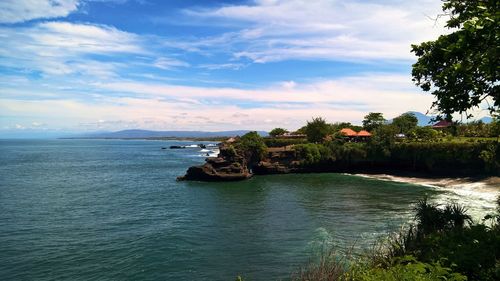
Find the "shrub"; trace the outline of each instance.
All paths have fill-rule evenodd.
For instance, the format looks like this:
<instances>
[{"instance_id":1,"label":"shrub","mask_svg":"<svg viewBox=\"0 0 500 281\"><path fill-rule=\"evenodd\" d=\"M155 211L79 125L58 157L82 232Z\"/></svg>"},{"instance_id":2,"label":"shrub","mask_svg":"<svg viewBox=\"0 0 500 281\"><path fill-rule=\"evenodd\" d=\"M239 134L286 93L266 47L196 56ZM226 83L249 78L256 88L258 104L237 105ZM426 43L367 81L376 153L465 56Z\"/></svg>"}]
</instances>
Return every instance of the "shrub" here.
<instances>
[{"instance_id":1,"label":"shrub","mask_svg":"<svg viewBox=\"0 0 500 281\"><path fill-rule=\"evenodd\" d=\"M425 263L432 263L438 261L445 266L454 266L455 271L467 276L472 280L498 280L500 276L500 231L495 227L491 228L481 224L473 224L470 218L466 213L466 209L456 204L449 204L441 208L424 199L418 202L415 209L416 225L387 240L385 247L380 247L378 252L373 255L373 259L378 264L389 264L394 258L412 255L418 260Z\"/></svg>"},{"instance_id":2,"label":"shrub","mask_svg":"<svg viewBox=\"0 0 500 281\"><path fill-rule=\"evenodd\" d=\"M265 143L267 147L280 147L292 145L303 144L307 143L307 139L295 139L277 138L264 138L264 143Z\"/></svg>"},{"instance_id":3,"label":"shrub","mask_svg":"<svg viewBox=\"0 0 500 281\"><path fill-rule=\"evenodd\" d=\"M284 135L285 133L289 133L288 132L286 129L280 128L275 128L269 132L269 135L273 137Z\"/></svg>"},{"instance_id":4,"label":"shrub","mask_svg":"<svg viewBox=\"0 0 500 281\"><path fill-rule=\"evenodd\" d=\"M294 146L295 154L300 161L302 165L314 165L328 162L329 161L334 160L331 150L325 146L321 144L313 144L310 143L306 144L299 144Z\"/></svg>"},{"instance_id":5,"label":"shrub","mask_svg":"<svg viewBox=\"0 0 500 281\"><path fill-rule=\"evenodd\" d=\"M313 281L347 280L347 271L351 262L351 258L350 253L342 253L337 251L335 247L333 247L321 251L317 261L312 261L306 266L302 268L291 277L293 281Z\"/></svg>"},{"instance_id":6,"label":"shrub","mask_svg":"<svg viewBox=\"0 0 500 281\"><path fill-rule=\"evenodd\" d=\"M236 145L236 148L245 152L251 163L252 162L257 162L261 160L265 154L267 149L263 139L257 132L253 131L246 134L241 137L239 141Z\"/></svg>"},{"instance_id":7,"label":"shrub","mask_svg":"<svg viewBox=\"0 0 500 281\"><path fill-rule=\"evenodd\" d=\"M440 133L430 127L426 126L427 127L418 127L408 132L408 133L407 137L411 140L425 142L438 140L437 139Z\"/></svg>"},{"instance_id":8,"label":"shrub","mask_svg":"<svg viewBox=\"0 0 500 281\"><path fill-rule=\"evenodd\" d=\"M369 281L378 281L382 280L387 281L440 281L444 280L455 281L464 281L468 278L459 273L454 273L451 268L445 267L438 262L432 263L425 263L418 261L414 256L404 256L393 260L392 265L388 267L377 267L355 268L350 272L349 272L344 280Z\"/></svg>"}]
</instances>

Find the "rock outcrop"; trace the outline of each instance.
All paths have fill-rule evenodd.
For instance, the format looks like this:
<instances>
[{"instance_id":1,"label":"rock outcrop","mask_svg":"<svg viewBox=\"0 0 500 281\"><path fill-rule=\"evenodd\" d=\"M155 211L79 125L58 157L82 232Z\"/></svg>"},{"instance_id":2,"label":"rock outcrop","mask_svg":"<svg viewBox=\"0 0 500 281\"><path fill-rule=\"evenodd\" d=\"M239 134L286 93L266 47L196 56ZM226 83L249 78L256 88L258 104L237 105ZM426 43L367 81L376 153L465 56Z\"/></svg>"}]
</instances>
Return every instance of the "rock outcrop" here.
<instances>
[{"instance_id":1,"label":"rock outcrop","mask_svg":"<svg viewBox=\"0 0 500 281\"><path fill-rule=\"evenodd\" d=\"M226 142L220 145L220 153L218 157L206 158L205 164L198 166L194 166L189 168L184 176L178 178L178 180L218 181L234 181L248 179L254 174L282 174L300 172L300 168L299 161L296 159L295 152L292 147L269 148L262 160L257 163L252 163L249 156L243 151L235 150L231 144Z\"/></svg>"},{"instance_id":2,"label":"rock outcrop","mask_svg":"<svg viewBox=\"0 0 500 281\"><path fill-rule=\"evenodd\" d=\"M295 152L291 147L279 147L277 148L269 148L265 157L256 165L252 168L253 174L282 174L298 172L300 169L299 161L296 159Z\"/></svg>"},{"instance_id":3,"label":"rock outcrop","mask_svg":"<svg viewBox=\"0 0 500 281\"><path fill-rule=\"evenodd\" d=\"M202 165L190 167L184 176L178 178L178 180L188 180L211 181L234 181L247 179L251 177L252 175L248 166L248 161L245 156L237 152L231 145L224 143L219 146L220 152L218 157L214 157L206 158L206 163Z\"/></svg>"}]
</instances>

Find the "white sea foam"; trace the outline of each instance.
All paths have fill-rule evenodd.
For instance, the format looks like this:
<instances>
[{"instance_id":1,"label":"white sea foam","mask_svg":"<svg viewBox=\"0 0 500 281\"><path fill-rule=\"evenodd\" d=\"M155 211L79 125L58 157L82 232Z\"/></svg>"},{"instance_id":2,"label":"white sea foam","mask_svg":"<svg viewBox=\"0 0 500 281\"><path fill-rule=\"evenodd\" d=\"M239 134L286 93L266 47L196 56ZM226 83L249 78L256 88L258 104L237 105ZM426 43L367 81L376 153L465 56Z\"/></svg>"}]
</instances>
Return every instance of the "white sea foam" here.
<instances>
[{"instance_id":1,"label":"white sea foam","mask_svg":"<svg viewBox=\"0 0 500 281\"><path fill-rule=\"evenodd\" d=\"M476 220L480 220L487 214L492 212L496 207L496 201L500 194L500 178L496 177L492 177L479 180L475 180L468 178L447 178L435 179L411 177L405 177L382 174L378 175L356 174L356 176L396 182L413 184L432 188L440 193L432 197L432 201L438 204L445 204L451 202L459 203L464 206L469 210L469 214Z\"/></svg>"}]
</instances>

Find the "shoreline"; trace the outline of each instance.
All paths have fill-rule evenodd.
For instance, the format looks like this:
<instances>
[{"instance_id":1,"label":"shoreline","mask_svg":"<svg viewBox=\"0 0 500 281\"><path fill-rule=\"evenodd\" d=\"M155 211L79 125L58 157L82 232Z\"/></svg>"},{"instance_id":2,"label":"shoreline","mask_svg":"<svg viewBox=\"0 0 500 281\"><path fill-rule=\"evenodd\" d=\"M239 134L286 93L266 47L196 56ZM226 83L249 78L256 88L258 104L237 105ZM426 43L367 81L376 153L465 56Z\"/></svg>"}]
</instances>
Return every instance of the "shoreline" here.
<instances>
[{"instance_id":1,"label":"shoreline","mask_svg":"<svg viewBox=\"0 0 500 281\"><path fill-rule=\"evenodd\" d=\"M406 173L343 173L349 175L381 180L397 182L414 184L431 187L446 188L468 185L482 185L486 188L498 189L500 193L500 177L496 176L474 176L476 177L466 176L462 177L427 175L420 173L413 173L410 172Z\"/></svg>"},{"instance_id":2,"label":"shoreline","mask_svg":"<svg viewBox=\"0 0 500 281\"><path fill-rule=\"evenodd\" d=\"M497 201L500 196L500 177L497 176L483 177L426 177L422 174L416 175L372 174L352 174L344 173L348 175L360 177L383 181L388 181L392 182L403 183L425 187L441 192L434 200L439 206L451 202L457 202L470 210L474 219L482 220L484 212L493 212L497 206Z\"/></svg>"}]
</instances>

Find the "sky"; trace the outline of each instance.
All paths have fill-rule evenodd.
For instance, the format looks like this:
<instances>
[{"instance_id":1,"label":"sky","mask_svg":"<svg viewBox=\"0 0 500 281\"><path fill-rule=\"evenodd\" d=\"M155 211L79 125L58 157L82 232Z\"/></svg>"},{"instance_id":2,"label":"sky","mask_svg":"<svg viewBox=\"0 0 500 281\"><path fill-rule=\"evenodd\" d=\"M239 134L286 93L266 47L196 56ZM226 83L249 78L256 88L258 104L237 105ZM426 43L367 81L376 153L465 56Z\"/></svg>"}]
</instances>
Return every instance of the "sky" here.
<instances>
[{"instance_id":1,"label":"sky","mask_svg":"<svg viewBox=\"0 0 500 281\"><path fill-rule=\"evenodd\" d=\"M0 135L39 133L54 134L68 132L113 131L127 129L220 131L242 129L269 130L275 127L297 129L313 117L322 116L331 122L344 121L359 123L368 112L382 112L387 119L407 111L427 112L433 101L432 95L423 92L411 82L411 66L417 59L410 51L411 44L435 39L446 31L436 17L441 12L441 0L374 0L370 1L302 0L197 1L191 0L152 1L148 0L2 0L0 7Z\"/></svg>"}]
</instances>

